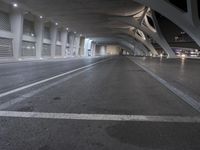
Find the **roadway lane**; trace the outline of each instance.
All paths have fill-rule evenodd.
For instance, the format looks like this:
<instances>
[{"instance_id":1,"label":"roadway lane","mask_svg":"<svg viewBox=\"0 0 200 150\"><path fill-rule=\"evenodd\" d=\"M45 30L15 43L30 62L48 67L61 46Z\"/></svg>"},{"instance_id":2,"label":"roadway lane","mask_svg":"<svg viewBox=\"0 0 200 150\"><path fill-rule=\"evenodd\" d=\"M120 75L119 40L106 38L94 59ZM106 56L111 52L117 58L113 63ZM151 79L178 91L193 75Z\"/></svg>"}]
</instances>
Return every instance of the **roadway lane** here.
<instances>
[{"instance_id":1,"label":"roadway lane","mask_svg":"<svg viewBox=\"0 0 200 150\"><path fill-rule=\"evenodd\" d=\"M176 87L185 93L192 97L199 102L200 102L200 90L199 92L200 86L200 78L199 80L200 74L200 70L199 68L200 64L200 60L198 59L168 59L162 58L164 59L154 58L134 58L134 60L144 66L169 83L175 87Z\"/></svg>"},{"instance_id":2,"label":"roadway lane","mask_svg":"<svg viewBox=\"0 0 200 150\"><path fill-rule=\"evenodd\" d=\"M26 85L38 81L57 75L71 70L85 66L96 62L106 58L100 57L98 58L86 58L70 60L56 61L37 61L9 63L0 63L0 93Z\"/></svg>"},{"instance_id":3,"label":"roadway lane","mask_svg":"<svg viewBox=\"0 0 200 150\"><path fill-rule=\"evenodd\" d=\"M199 113L167 89L138 66L125 57L116 57L106 61L79 73L75 73L71 78L67 76L48 83L7 96L9 101L14 97L24 97L24 94L32 93L36 90L40 89L46 86L49 87L32 96L26 97L19 103L12 105L5 109L14 112L25 112L28 118L19 117L0 117L0 149L5 150L9 149L16 150L24 149L29 150L62 150L66 149L73 150L108 150L112 149L119 150L131 150L129 149L139 150L200 150L200 145L199 141L200 137L200 123L191 122L183 123L187 120L172 120L166 123L163 118L167 116L176 117L176 116L185 117L190 117L199 116ZM89 114L91 118L98 114L133 115L156 116L160 117L160 120L156 122L152 120L146 122L134 120L126 122L125 120L114 121L111 119L106 121L102 119L96 120L78 119L72 120L68 119L50 118L50 113L64 113ZM29 115L29 112L46 112L46 119L38 118L33 118L33 115ZM59 83L49 86L54 82ZM54 114L55 118L58 114Z\"/></svg>"},{"instance_id":4,"label":"roadway lane","mask_svg":"<svg viewBox=\"0 0 200 150\"><path fill-rule=\"evenodd\" d=\"M181 100L158 82L138 66L129 60L125 57L120 57L105 62L97 65L97 66L69 80L65 81L58 85L52 87L46 90L26 99L22 104L20 103L11 108L11 110L24 110L30 107L32 111L46 112L71 113L97 113L101 114L106 113L113 114L156 115L193 115L198 114L191 107ZM35 89L31 89L30 92L37 90L42 87L36 87ZM20 95L23 96L23 91Z\"/></svg>"}]
</instances>

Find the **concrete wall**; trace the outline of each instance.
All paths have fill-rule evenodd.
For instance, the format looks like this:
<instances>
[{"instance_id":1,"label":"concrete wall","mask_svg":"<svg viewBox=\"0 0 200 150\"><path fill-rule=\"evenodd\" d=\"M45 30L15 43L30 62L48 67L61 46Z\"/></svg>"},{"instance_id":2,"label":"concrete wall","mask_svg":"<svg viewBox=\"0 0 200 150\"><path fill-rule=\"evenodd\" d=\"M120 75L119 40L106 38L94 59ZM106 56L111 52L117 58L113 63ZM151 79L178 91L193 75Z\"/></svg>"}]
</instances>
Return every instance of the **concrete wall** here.
<instances>
[{"instance_id":1,"label":"concrete wall","mask_svg":"<svg viewBox=\"0 0 200 150\"><path fill-rule=\"evenodd\" d=\"M119 46L115 45L96 45L95 56L99 56L112 55L117 55L121 54L121 48Z\"/></svg>"},{"instance_id":2,"label":"concrete wall","mask_svg":"<svg viewBox=\"0 0 200 150\"><path fill-rule=\"evenodd\" d=\"M121 48L119 46L113 45L107 45L106 48L106 53L109 55L119 55L121 52Z\"/></svg>"},{"instance_id":3,"label":"concrete wall","mask_svg":"<svg viewBox=\"0 0 200 150\"><path fill-rule=\"evenodd\" d=\"M34 36L27 35L23 35L24 21L24 19L27 19L27 12L21 8L15 8L8 4L1 2L0 3L0 11L5 12L9 14L10 25L11 29L10 31L0 30L0 38L5 38L10 39L12 40L13 54L10 58L17 59L25 59L30 57L23 57L22 54L22 41L33 42L35 43L36 49L36 56L31 57L34 59L38 59L47 58L47 57L42 57L43 43L50 44L51 48L50 47L51 54L48 58L55 58L55 56L56 47L59 46L61 47L61 52L60 56L56 56L57 57L65 57L69 55L66 51L66 47L70 47L70 51L71 51L70 55L76 56L80 55L84 55L83 49L84 45L84 41L83 40L80 44L81 37L80 39L80 35L76 34L73 32L71 32L69 42L70 40L69 46L68 43L67 37L68 35L68 31L63 26L57 25L53 22L52 21L33 14L30 15L34 17L30 20L34 22L34 26L35 34ZM45 24L47 21L50 25L50 29L51 39L45 39L44 36L44 30ZM59 30L60 28L61 37L61 41L57 41L58 28Z\"/></svg>"}]
</instances>

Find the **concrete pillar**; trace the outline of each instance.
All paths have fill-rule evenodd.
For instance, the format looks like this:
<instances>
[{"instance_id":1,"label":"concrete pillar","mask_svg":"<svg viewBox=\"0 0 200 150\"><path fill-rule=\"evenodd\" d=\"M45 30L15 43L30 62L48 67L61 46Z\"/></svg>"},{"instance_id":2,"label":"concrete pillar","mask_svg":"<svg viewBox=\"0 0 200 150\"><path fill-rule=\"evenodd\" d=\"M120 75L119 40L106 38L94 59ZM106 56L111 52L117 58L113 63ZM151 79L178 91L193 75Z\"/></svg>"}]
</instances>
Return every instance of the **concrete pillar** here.
<instances>
[{"instance_id":1,"label":"concrete pillar","mask_svg":"<svg viewBox=\"0 0 200 150\"><path fill-rule=\"evenodd\" d=\"M141 53L143 57L143 54L145 56L149 56L149 51L145 48L143 44L138 42L135 42L135 49L138 49L136 50L141 52L140 55Z\"/></svg>"},{"instance_id":2,"label":"concrete pillar","mask_svg":"<svg viewBox=\"0 0 200 150\"><path fill-rule=\"evenodd\" d=\"M21 56L22 42L23 28L23 24L24 18L22 10L15 8L14 7L11 13L10 19L11 23L11 30L14 36L13 41L13 54L14 58L19 59Z\"/></svg>"},{"instance_id":3,"label":"concrete pillar","mask_svg":"<svg viewBox=\"0 0 200 150\"><path fill-rule=\"evenodd\" d=\"M67 35L68 33L64 28L61 33L61 39L62 47L61 45L62 53L62 57L66 57L66 53L67 39Z\"/></svg>"},{"instance_id":4,"label":"concrete pillar","mask_svg":"<svg viewBox=\"0 0 200 150\"><path fill-rule=\"evenodd\" d=\"M91 49L91 55L94 56L95 56L96 50L96 44L92 42Z\"/></svg>"},{"instance_id":5,"label":"concrete pillar","mask_svg":"<svg viewBox=\"0 0 200 150\"><path fill-rule=\"evenodd\" d=\"M80 37L78 36L76 37L75 38L75 55L78 56L79 55L80 45Z\"/></svg>"},{"instance_id":6,"label":"concrete pillar","mask_svg":"<svg viewBox=\"0 0 200 150\"><path fill-rule=\"evenodd\" d=\"M84 37L80 37L80 56L84 56L84 50L85 38Z\"/></svg>"},{"instance_id":7,"label":"concrete pillar","mask_svg":"<svg viewBox=\"0 0 200 150\"><path fill-rule=\"evenodd\" d=\"M161 47L165 50L168 55L168 58L175 58L178 56L176 56L174 51L172 50L170 46L167 42L161 31L156 18L155 15L155 13L152 14L152 15L154 22L156 28L157 34L156 33L153 37Z\"/></svg>"},{"instance_id":8,"label":"concrete pillar","mask_svg":"<svg viewBox=\"0 0 200 150\"><path fill-rule=\"evenodd\" d=\"M84 56L88 56L88 45L89 39L85 39L84 50Z\"/></svg>"},{"instance_id":9,"label":"concrete pillar","mask_svg":"<svg viewBox=\"0 0 200 150\"><path fill-rule=\"evenodd\" d=\"M156 50L152 44L149 40L150 39L147 39L143 41L140 41L150 50L153 55L154 56L158 56L158 54ZM148 55L148 54L147 53L147 55Z\"/></svg>"},{"instance_id":10,"label":"concrete pillar","mask_svg":"<svg viewBox=\"0 0 200 150\"><path fill-rule=\"evenodd\" d=\"M136 30L132 31L131 29L127 30L128 29L122 29L119 31L123 34L125 34L121 37L125 36L126 38L130 38L131 36L131 40L135 43L139 43L137 42L139 41L149 49L154 56L157 56L158 54L157 52L149 40L146 34L143 32L145 39L141 37L137 34L136 35Z\"/></svg>"},{"instance_id":11,"label":"concrete pillar","mask_svg":"<svg viewBox=\"0 0 200 150\"><path fill-rule=\"evenodd\" d=\"M69 53L70 49L69 36L69 31L66 32L67 36L66 42L66 46L65 53L66 51L66 56L67 56L71 55Z\"/></svg>"},{"instance_id":12,"label":"concrete pillar","mask_svg":"<svg viewBox=\"0 0 200 150\"><path fill-rule=\"evenodd\" d=\"M57 26L56 25L52 23L51 26L50 32L51 34L51 57L53 57L54 59L55 55L56 44L57 36Z\"/></svg>"},{"instance_id":13,"label":"concrete pillar","mask_svg":"<svg viewBox=\"0 0 200 150\"><path fill-rule=\"evenodd\" d=\"M101 46L100 49L100 54L101 56L106 55L106 50L105 46Z\"/></svg>"},{"instance_id":14,"label":"concrete pillar","mask_svg":"<svg viewBox=\"0 0 200 150\"><path fill-rule=\"evenodd\" d=\"M36 57L39 59L43 58L42 57L43 40L44 28L44 23L42 19L38 18L37 18L35 22L35 26L36 40Z\"/></svg>"},{"instance_id":15,"label":"concrete pillar","mask_svg":"<svg viewBox=\"0 0 200 150\"><path fill-rule=\"evenodd\" d=\"M84 51L84 55L87 56L88 56L89 49L90 51L91 49L92 40L88 39L85 39Z\"/></svg>"},{"instance_id":16,"label":"concrete pillar","mask_svg":"<svg viewBox=\"0 0 200 150\"><path fill-rule=\"evenodd\" d=\"M150 51L153 56L158 56L158 53L155 48L152 44L150 40L146 37L146 42L144 44ZM149 56L149 55L150 54L146 55Z\"/></svg>"},{"instance_id":17,"label":"concrete pillar","mask_svg":"<svg viewBox=\"0 0 200 150\"><path fill-rule=\"evenodd\" d=\"M156 27L156 31L154 28L155 31L153 31L150 29L151 27L150 28L140 24L139 22L132 17L115 17L115 19L117 19L122 22L128 24L126 25L131 25L131 26L140 30L145 34L148 35L154 39L166 52L170 58L176 58L176 56L172 49L171 49L169 45L162 34L159 27L156 19L153 14L153 20ZM153 54L156 54L156 50L155 53ZM148 43L145 44L148 45ZM151 50L153 50L152 47Z\"/></svg>"},{"instance_id":18,"label":"concrete pillar","mask_svg":"<svg viewBox=\"0 0 200 150\"><path fill-rule=\"evenodd\" d=\"M71 45L69 45L71 57L72 56L74 55L74 44L75 40L74 42L75 38L75 37L73 33L70 33L69 39L69 43Z\"/></svg>"},{"instance_id":19,"label":"concrete pillar","mask_svg":"<svg viewBox=\"0 0 200 150\"><path fill-rule=\"evenodd\" d=\"M199 27L200 23L198 13L198 0L187 0L187 5L188 11L186 12L183 11L167 1L163 0L156 1L154 0L134 0L134 1L146 6L150 7L153 11L154 10L167 18L178 26L183 30L200 46L200 34L197 33L200 33L200 29Z\"/></svg>"}]
</instances>

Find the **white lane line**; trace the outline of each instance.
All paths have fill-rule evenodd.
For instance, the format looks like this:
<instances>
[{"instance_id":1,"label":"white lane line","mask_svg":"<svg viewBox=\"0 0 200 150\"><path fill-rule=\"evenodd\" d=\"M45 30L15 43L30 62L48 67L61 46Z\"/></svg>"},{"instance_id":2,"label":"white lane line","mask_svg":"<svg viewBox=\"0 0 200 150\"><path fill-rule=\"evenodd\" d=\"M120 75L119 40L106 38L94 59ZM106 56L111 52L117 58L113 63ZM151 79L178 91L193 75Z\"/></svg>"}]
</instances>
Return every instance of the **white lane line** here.
<instances>
[{"instance_id":1,"label":"white lane line","mask_svg":"<svg viewBox=\"0 0 200 150\"><path fill-rule=\"evenodd\" d=\"M18 92L31 87L47 82L61 77L65 76L78 71L84 69L86 69L87 68L95 65L106 61L110 59L105 59L107 60L102 60L92 64L78 68L64 73L48 78L34 83L24 86L14 89L10 91L5 92L0 94L0 98L4 97L11 94Z\"/></svg>"},{"instance_id":2,"label":"white lane line","mask_svg":"<svg viewBox=\"0 0 200 150\"><path fill-rule=\"evenodd\" d=\"M0 110L4 110L17 103L19 103L35 95L52 87L63 83L68 80L69 80L74 77L79 75L80 74L89 70L93 68L94 67L90 67L90 68L85 69L81 71L77 72L73 74L69 75L66 77L62 79L57 81L50 84L48 84L44 86L34 90L32 90L29 92L23 95L19 95L21 96L14 99L7 101L4 103L0 104Z\"/></svg>"},{"instance_id":3,"label":"white lane line","mask_svg":"<svg viewBox=\"0 0 200 150\"><path fill-rule=\"evenodd\" d=\"M196 116L193 117L189 116L155 116L135 115L122 115L102 114L85 114L65 113L52 113L32 112L27 112L9 111L0 111L0 117L4 117L21 118L29 118L34 119L32 118L41 119L55 119L60 120L58 119L67 120L79 120L98 121L122 121L149 122L160 122L187 123L200 123L200 117Z\"/></svg>"},{"instance_id":4,"label":"white lane line","mask_svg":"<svg viewBox=\"0 0 200 150\"><path fill-rule=\"evenodd\" d=\"M135 61L130 58L129 59L140 67L153 77L155 79L158 81L171 91L180 98L195 109L196 110L199 112L200 112L200 103L196 100L190 96L186 94L180 90L175 87L171 85L166 81L158 76L148 69Z\"/></svg>"}]
</instances>

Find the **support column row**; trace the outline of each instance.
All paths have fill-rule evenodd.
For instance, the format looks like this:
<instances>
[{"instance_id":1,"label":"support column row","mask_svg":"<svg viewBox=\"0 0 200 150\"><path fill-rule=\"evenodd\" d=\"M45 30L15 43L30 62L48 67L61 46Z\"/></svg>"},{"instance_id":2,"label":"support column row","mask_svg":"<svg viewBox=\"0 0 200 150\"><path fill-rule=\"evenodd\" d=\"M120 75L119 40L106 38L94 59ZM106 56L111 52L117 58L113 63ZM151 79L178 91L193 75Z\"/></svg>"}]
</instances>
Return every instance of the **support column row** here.
<instances>
[{"instance_id":1,"label":"support column row","mask_svg":"<svg viewBox=\"0 0 200 150\"><path fill-rule=\"evenodd\" d=\"M22 57L22 50L23 32L24 14L23 10L17 9L13 9L10 16L11 27L11 31L13 35L13 54L14 58L19 59ZM41 59L42 57L43 43L44 37L44 26L45 20L39 18L39 17L34 20L35 29L35 33L36 37L35 36L36 53L36 57L37 59ZM57 42L58 26L52 23L50 29L51 40L50 41L51 47L50 45L51 57L55 58L55 54ZM66 29L62 28L61 33L61 57L65 57L66 55L67 41L68 33ZM79 46L80 42L80 38L78 38L76 42L78 46L77 45L78 49L75 50L74 47L74 35L70 44L70 46L72 49L72 53L78 55Z\"/></svg>"}]
</instances>

